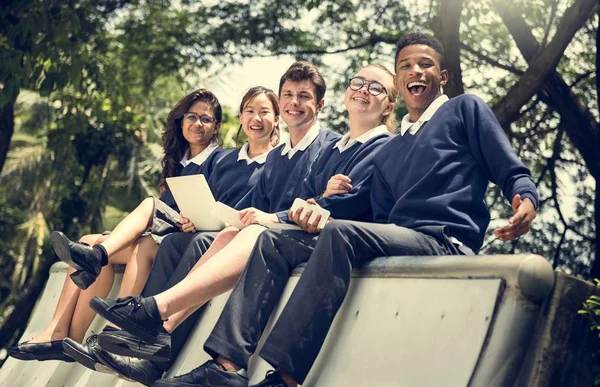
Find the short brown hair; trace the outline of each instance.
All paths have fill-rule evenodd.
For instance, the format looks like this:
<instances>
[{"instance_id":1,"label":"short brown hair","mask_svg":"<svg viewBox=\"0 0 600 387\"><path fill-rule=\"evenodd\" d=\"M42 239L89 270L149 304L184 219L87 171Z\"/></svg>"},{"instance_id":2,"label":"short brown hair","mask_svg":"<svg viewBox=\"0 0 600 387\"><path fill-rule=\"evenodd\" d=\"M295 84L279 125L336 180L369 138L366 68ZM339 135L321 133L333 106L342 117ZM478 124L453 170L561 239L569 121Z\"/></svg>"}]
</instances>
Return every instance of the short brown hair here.
<instances>
[{"instance_id":1,"label":"short brown hair","mask_svg":"<svg viewBox=\"0 0 600 387\"><path fill-rule=\"evenodd\" d=\"M309 80L315 87L316 93L317 103L323 99L326 91L326 83L323 77L315 65L306 61L297 61L290 66L280 79L278 94L281 95L282 88L285 82L285 81L298 82Z\"/></svg>"}]
</instances>

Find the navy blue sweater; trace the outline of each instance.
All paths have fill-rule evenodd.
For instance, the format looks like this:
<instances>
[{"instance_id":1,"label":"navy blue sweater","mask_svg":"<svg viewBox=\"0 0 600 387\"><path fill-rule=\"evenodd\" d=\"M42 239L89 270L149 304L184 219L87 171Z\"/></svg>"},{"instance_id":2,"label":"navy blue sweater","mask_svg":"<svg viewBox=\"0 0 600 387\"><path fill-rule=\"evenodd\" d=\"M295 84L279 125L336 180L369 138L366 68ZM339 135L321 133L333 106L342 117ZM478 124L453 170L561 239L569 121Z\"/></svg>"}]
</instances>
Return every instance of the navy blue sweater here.
<instances>
[{"instance_id":1,"label":"navy blue sweater","mask_svg":"<svg viewBox=\"0 0 600 387\"><path fill-rule=\"evenodd\" d=\"M217 156L208 179L208 183L215 200L233 207L256 185L262 173L264 164L253 162L249 164L244 160L238 160L240 149L235 149L222 152Z\"/></svg>"},{"instance_id":2,"label":"navy blue sweater","mask_svg":"<svg viewBox=\"0 0 600 387\"><path fill-rule=\"evenodd\" d=\"M357 142L343 152L336 148L336 142L331 144L316 161L309 176L305 179L299 197L304 199L320 197L326 190L327 184L331 177L337 174L344 174L351 178L352 189L347 194L335 195L325 198L317 199L317 203L322 207L330 211L333 218L363 221L372 221L372 212L369 198L370 194L373 170L373 162L378 150L391 138L390 132L374 136L364 143ZM287 209L276 214L281 222L289 222Z\"/></svg>"},{"instance_id":3,"label":"navy blue sweater","mask_svg":"<svg viewBox=\"0 0 600 387\"><path fill-rule=\"evenodd\" d=\"M371 197L374 221L381 223L391 223L413 229L423 226L446 225L450 234L476 252L481 246L490 218L484 199L489 180L499 186L510 202L515 194L531 199L537 209L538 202L537 192L529 171L518 158L489 107L479 98L463 94L444 103L428 122L424 124L414 136L409 133L390 140L376 156Z\"/></svg>"},{"instance_id":4,"label":"navy blue sweater","mask_svg":"<svg viewBox=\"0 0 600 387\"><path fill-rule=\"evenodd\" d=\"M299 197L302 187L302 183L310 173L314 163L322 151L327 148L332 141L336 141L341 137L337 134L327 130L321 130L311 144L303 151L297 151L290 160L287 155L281 155L284 143L271 151L267 158L262 175L253 190L234 207L240 209L253 207L268 213L274 213L290 208L295 198Z\"/></svg>"},{"instance_id":5,"label":"navy blue sweater","mask_svg":"<svg viewBox=\"0 0 600 387\"><path fill-rule=\"evenodd\" d=\"M207 180L210 178L210 174L216 162L220 157L221 153L225 151L222 147L216 147L211 153L207 159L203 163L199 165L195 163L191 162L185 167L178 163L177 168L173 177L193 175L196 174L203 174ZM159 199L169 206L174 210L179 213L180 211L167 185L166 190L161 194Z\"/></svg>"}]
</instances>

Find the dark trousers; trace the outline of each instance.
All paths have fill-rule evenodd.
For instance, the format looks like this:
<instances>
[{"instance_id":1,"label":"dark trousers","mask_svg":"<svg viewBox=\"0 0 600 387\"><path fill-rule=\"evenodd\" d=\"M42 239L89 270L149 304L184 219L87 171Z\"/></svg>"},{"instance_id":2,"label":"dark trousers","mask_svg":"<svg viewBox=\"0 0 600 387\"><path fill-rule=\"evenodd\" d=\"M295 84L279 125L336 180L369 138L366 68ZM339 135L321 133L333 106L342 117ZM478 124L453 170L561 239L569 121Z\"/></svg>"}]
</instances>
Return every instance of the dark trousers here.
<instances>
[{"instance_id":1,"label":"dark trousers","mask_svg":"<svg viewBox=\"0 0 600 387\"><path fill-rule=\"evenodd\" d=\"M247 265L231 295L215 327L205 344L205 350L213 356L222 355L242 367L247 368L249 358L253 353L271 314L276 306L292 270L296 265L308 261L304 271L283 311L260 352L260 356L275 367L280 367L291 375L298 383L303 383L321 348L333 320L344 299L349 285L352 268L382 256L413 255L439 255L462 254L445 234L445 227L431 227L417 231L392 225L377 224L336 220L327 225L318 237L299 231L269 229L262 233L257 242Z\"/></svg>"},{"instance_id":2,"label":"dark trousers","mask_svg":"<svg viewBox=\"0 0 600 387\"><path fill-rule=\"evenodd\" d=\"M147 297L153 296L170 288L183 280L210 246L218 233L214 232L204 232L194 233L179 232L170 234L163 239L155 258L155 262L145 287L142 292L142 296ZM200 308L180 324L171 334L171 361L168 365L170 366L183 346L201 312Z\"/></svg>"}]
</instances>

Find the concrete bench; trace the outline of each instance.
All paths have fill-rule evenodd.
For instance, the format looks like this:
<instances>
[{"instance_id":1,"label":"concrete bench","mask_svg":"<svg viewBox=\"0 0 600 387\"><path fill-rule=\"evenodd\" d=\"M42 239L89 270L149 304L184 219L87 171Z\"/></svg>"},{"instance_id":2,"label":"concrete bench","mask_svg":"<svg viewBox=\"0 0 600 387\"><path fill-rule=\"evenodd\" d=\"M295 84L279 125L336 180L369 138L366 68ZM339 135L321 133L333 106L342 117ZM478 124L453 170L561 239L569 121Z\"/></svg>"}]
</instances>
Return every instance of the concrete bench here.
<instances>
[{"instance_id":1,"label":"concrete bench","mask_svg":"<svg viewBox=\"0 0 600 387\"><path fill-rule=\"evenodd\" d=\"M392 257L376 259L366 267L356 270L345 302L338 314L317 361L304 385L311 386L497 386L535 385L540 373L537 361L545 355L544 332L550 326L548 312L556 274L545 259L536 255L468 257ZM9 358L0 370L0 386L81 386L100 387L136 385L105 374L91 371L79 365L54 361L40 362L25 362ZM208 359L201 347L214 326L227 299L227 293L212 300L206 305L195 329L167 376L185 373ZM52 267L50 277L23 337L27 339L42 331L53 315L66 273L66 265L58 263ZM297 269L287 285L282 299L267 328L267 334L293 290L302 271ZM259 382L270 367L255 355L250 364L251 383ZM100 331L104 322L97 317L88 333ZM122 269L118 274L111 295L115 295L122 276Z\"/></svg>"}]
</instances>

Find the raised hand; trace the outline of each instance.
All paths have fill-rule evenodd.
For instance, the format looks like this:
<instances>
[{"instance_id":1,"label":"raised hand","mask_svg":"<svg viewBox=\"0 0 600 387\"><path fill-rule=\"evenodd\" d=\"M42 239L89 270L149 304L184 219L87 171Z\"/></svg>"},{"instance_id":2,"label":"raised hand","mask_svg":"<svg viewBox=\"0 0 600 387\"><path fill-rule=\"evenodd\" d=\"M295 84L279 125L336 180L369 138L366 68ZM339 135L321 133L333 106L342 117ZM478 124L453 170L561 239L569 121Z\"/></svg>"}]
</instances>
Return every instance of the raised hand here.
<instances>
[{"instance_id":1,"label":"raised hand","mask_svg":"<svg viewBox=\"0 0 600 387\"><path fill-rule=\"evenodd\" d=\"M498 228L494 230L494 235L498 238L504 241L512 240L520 237L528 232L532 222L536 216L536 211L534 206L530 199L526 198L523 200L519 194L514 196L511 204L514 214L509 220L508 225Z\"/></svg>"}]
</instances>

